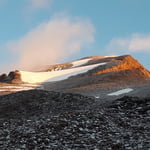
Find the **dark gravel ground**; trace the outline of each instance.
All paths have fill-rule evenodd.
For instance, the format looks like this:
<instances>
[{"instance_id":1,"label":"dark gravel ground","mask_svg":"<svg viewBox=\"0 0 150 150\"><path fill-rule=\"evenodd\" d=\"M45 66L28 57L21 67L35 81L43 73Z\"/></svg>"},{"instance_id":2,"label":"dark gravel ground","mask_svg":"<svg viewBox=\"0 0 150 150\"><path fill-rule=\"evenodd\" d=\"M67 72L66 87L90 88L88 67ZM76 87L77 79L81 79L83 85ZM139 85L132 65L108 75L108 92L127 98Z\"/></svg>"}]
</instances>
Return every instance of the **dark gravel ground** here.
<instances>
[{"instance_id":1,"label":"dark gravel ground","mask_svg":"<svg viewBox=\"0 0 150 150\"><path fill-rule=\"evenodd\" d=\"M77 94L66 94L55 92L50 92L38 90L30 90L32 91L20 92L0 97L0 149L3 150L81 150L150 150L150 98L144 98L142 99L134 97L124 97L114 101L107 105L102 105L93 98L84 96Z\"/></svg>"}]
</instances>

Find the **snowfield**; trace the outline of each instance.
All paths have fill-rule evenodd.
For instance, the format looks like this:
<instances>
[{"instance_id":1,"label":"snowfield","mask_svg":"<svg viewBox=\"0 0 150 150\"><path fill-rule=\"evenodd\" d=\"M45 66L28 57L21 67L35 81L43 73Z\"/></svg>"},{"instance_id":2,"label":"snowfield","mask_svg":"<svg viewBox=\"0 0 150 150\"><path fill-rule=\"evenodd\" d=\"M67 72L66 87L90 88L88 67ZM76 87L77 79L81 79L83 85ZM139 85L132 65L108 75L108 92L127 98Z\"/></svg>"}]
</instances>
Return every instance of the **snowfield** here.
<instances>
[{"instance_id":1,"label":"snowfield","mask_svg":"<svg viewBox=\"0 0 150 150\"><path fill-rule=\"evenodd\" d=\"M134 90L131 88L125 88L127 89L123 89L112 93L106 94L109 96L117 96L123 94L128 93Z\"/></svg>"},{"instance_id":2,"label":"snowfield","mask_svg":"<svg viewBox=\"0 0 150 150\"><path fill-rule=\"evenodd\" d=\"M74 68L63 70L47 72L32 72L20 71L22 81L28 83L40 83L47 82L58 81L66 79L72 76L87 72L88 71L92 69L101 65L103 65L107 64L106 62L104 63L95 64L91 65L85 66ZM77 66L77 63L76 64Z\"/></svg>"},{"instance_id":3,"label":"snowfield","mask_svg":"<svg viewBox=\"0 0 150 150\"><path fill-rule=\"evenodd\" d=\"M72 63L74 68L75 67L80 66L87 63L87 62L91 60L91 58L88 58L86 59L74 61Z\"/></svg>"}]
</instances>

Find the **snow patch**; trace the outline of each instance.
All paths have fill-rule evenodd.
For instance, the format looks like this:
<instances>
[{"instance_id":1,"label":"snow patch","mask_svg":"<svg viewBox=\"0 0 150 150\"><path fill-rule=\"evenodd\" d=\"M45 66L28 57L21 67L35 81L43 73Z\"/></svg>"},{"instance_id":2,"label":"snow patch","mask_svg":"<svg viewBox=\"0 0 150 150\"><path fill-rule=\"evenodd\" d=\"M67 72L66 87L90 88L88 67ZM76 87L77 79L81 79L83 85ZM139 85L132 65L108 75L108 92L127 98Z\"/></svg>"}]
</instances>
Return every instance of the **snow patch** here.
<instances>
[{"instance_id":1,"label":"snow patch","mask_svg":"<svg viewBox=\"0 0 150 150\"><path fill-rule=\"evenodd\" d=\"M86 58L88 59L84 59L75 61L72 62L74 68L75 67L80 66L87 63L90 59L91 61L91 58Z\"/></svg>"},{"instance_id":2,"label":"snow patch","mask_svg":"<svg viewBox=\"0 0 150 150\"><path fill-rule=\"evenodd\" d=\"M100 98L100 96L95 96L96 99Z\"/></svg>"},{"instance_id":3,"label":"snow patch","mask_svg":"<svg viewBox=\"0 0 150 150\"><path fill-rule=\"evenodd\" d=\"M22 81L24 82L31 83L38 83L47 82L58 81L66 79L72 76L87 72L88 71L96 67L101 65L105 65L107 63L98 63L100 64L96 64L85 66L74 68L63 70L56 71L46 72L32 72L20 71Z\"/></svg>"},{"instance_id":4,"label":"snow patch","mask_svg":"<svg viewBox=\"0 0 150 150\"><path fill-rule=\"evenodd\" d=\"M107 55L109 56L104 56L105 58L114 57L118 57L115 55L109 55L111 56Z\"/></svg>"},{"instance_id":5,"label":"snow patch","mask_svg":"<svg viewBox=\"0 0 150 150\"><path fill-rule=\"evenodd\" d=\"M106 94L109 96L117 96L123 94L128 93L134 90L131 88L125 88L127 89L123 89L112 93Z\"/></svg>"}]
</instances>

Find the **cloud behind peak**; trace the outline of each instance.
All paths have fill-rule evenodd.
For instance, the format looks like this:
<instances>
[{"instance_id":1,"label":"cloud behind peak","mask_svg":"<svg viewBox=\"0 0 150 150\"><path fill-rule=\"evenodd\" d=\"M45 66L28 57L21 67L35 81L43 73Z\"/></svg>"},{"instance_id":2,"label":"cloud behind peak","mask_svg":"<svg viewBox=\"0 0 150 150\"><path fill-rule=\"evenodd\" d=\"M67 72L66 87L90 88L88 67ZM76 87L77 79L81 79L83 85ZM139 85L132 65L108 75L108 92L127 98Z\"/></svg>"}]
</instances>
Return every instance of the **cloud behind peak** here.
<instances>
[{"instance_id":1,"label":"cloud behind peak","mask_svg":"<svg viewBox=\"0 0 150 150\"><path fill-rule=\"evenodd\" d=\"M12 41L8 43L8 47L13 53L17 53L18 55L18 67L21 69L26 70L30 70L35 67L39 65L43 65L52 64L57 62L61 60L64 60L80 52L85 45L94 41L94 36L95 30L93 26L90 22L85 19L80 20L75 19L72 17L65 16L61 17L57 17L55 16L50 20L46 22L42 23L22 37L16 41Z\"/></svg>"},{"instance_id":2,"label":"cloud behind peak","mask_svg":"<svg viewBox=\"0 0 150 150\"><path fill-rule=\"evenodd\" d=\"M110 52L115 54L126 53L133 53L142 52L149 53L150 51L150 35L138 34L132 34L132 35L126 38L115 38L111 40L109 44L108 44L106 49Z\"/></svg>"}]
</instances>

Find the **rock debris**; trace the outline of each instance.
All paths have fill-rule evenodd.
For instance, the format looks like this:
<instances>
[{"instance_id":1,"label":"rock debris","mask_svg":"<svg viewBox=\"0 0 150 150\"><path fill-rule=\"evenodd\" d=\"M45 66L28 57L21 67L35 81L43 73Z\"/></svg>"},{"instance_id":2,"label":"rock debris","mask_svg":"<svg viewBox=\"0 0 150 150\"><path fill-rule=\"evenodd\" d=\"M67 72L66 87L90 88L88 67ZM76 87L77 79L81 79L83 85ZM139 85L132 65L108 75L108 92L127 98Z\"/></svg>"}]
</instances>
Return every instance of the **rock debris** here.
<instances>
[{"instance_id":1,"label":"rock debris","mask_svg":"<svg viewBox=\"0 0 150 150\"><path fill-rule=\"evenodd\" d=\"M150 150L150 98L141 99L134 97L124 97L116 100L106 105L102 105L96 101L92 97L88 97L77 94L50 92L39 90L29 90L31 91L20 92L0 97L0 149L3 150L81 150Z\"/></svg>"}]
</instances>

